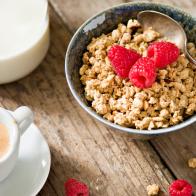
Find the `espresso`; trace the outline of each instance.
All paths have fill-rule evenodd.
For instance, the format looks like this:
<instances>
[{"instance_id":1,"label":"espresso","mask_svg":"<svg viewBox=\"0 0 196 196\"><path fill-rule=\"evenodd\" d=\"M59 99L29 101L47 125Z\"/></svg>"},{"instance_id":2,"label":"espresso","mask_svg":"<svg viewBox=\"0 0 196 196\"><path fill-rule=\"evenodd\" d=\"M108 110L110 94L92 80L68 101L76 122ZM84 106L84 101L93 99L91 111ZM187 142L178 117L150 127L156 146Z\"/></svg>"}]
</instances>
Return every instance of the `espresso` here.
<instances>
[{"instance_id":1,"label":"espresso","mask_svg":"<svg viewBox=\"0 0 196 196\"><path fill-rule=\"evenodd\" d=\"M9 148L9 134L7 129L5 125L1 124L0 125L0 158L4 156L8 150Z\"/></svg>"}]
</instances>

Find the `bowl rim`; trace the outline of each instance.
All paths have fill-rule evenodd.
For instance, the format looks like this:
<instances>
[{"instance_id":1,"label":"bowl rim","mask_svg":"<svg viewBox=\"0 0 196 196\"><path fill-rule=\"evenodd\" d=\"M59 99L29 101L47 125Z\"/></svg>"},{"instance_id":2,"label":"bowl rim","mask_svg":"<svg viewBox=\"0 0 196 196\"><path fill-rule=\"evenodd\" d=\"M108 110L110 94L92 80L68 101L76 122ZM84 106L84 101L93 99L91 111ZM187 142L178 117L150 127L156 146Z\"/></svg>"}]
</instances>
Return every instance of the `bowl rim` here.
<instances>
[{"instance_id":1,"label":"bowl rim","mask_svg":"<svg viewBox=\"0 0 196 196\"><path fill-rule=\"evenodd\" d=\"M162 128L158 129L146 130L148 129L142 130L133 128L125 127L122 126L109 121L98 114L90 107L85 104L78 95L78 94L75 90L73 85L71 81L71 76L67 73L69 73L68 68L69 56L70 50L80 31L92 20L108 11L125 6L132 6L136 5L140 6L145 5L159 5L165 8L174 9L192 18L196 21L194 17L189 14L182 9L171 6L167 4L165 4L154 2L152 2L154 3L142 1L144 2L131 2L119 4L108 8L101 11L97 13L85 21L77 30L74 34L70 41L68 46L67 49L65 57L65 73L67 82L70 90L73 96L79 104L89 115L93 117L100 122L101 122L111 128L115 129L129 133L141 135L153 136L154 135L163 134L173 132L181 129L196 122L196 114L176 125L171 126L167 128Z\"/></svg>"}]
</instances>

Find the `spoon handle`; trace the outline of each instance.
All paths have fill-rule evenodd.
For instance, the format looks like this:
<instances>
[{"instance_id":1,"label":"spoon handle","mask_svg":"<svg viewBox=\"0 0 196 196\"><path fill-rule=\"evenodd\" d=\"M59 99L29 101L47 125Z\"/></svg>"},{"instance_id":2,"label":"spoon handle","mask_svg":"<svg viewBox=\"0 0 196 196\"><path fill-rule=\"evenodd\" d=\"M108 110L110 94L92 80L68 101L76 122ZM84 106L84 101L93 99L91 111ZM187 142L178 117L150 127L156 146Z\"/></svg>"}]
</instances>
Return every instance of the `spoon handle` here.
<instances>
[{"instance_id":1,"label":"spoon handle","mask_svg":"<svg viewBox=\"0 0 196 196\"><path fill-rule=\"evenodd\" d=\"M196 66L196 59L193 58L188 51L186 47L185 50L185 52L186 56L190 62Z\"/></svg>"}]
</instances>

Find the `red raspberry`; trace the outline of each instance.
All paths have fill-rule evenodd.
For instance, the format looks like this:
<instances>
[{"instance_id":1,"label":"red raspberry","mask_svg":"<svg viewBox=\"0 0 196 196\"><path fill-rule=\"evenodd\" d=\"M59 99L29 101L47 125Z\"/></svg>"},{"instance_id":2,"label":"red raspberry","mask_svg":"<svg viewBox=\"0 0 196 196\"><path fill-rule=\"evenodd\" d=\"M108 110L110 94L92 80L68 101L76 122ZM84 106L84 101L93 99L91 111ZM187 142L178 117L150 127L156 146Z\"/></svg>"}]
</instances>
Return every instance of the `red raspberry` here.
<instances>
[{"instance_id":1,"label":"red raspberry","mask_svg":"<svg viewBox=\"0 0 196 196\"><path fill-rule=\"evenodd\" d=\"M141 58L134 64L130 70L129 75L130 80L132 83L134 85L140 88L146 88L151 87L154 82L156 78L156 68L155 64L153 60L147 57L142 57L144 58Z\"/></svg>"},{"instance_id":2,"label":"red raspberry","mask_svg":"<svg viewBox=\"0 0 196 196\"><path fill-rule=\"evenodd\" d=\"M192 188L191 184L190 184L186 181L182 179L178 179L180 180L177 180L173 182L172 183L169 188L169 192L170 196L191 196L192 194Z\"/></svg>"},{"instance_id":3,"label":"red raspberry","mask_svg":"<svg viewBox=\"0 0 196 196\"><path fill-rule=\"evenodd\" d=\"M70 179L64 184L65 188L65 192L66 192L65 196L89 196L89 191L87 185L74 179Z\"/></svg>"},{"instance_id":4,"label":"red raspberry","mask_svg":"<svg viewBox=\"0 0 196 196\"><path fill-rule=\"evenodd\" d=\"M164 41L159 41L161 42L155 42L151 44L148 48L148 57L150 57L154 60L157 67L160 68L165 68L167 65L172 63L176 61L178 57L180 52L176 45L172 43Z\"/></svg>"},{"instance_id":5,"label":"red raspberry","mask_svg":"<svg viewBox=\"0 0 196 196\"><path fill-rule=\"evenodd\" d=\"M116 73L118 75L123 78L128 78L129 72L131 67L141 56L136 51L131 49L127 49L123 47L118 45L115 45L111 47L108 53L108 58L109 56L110 61L113 66Z\"/></svg>"}]
</instances>

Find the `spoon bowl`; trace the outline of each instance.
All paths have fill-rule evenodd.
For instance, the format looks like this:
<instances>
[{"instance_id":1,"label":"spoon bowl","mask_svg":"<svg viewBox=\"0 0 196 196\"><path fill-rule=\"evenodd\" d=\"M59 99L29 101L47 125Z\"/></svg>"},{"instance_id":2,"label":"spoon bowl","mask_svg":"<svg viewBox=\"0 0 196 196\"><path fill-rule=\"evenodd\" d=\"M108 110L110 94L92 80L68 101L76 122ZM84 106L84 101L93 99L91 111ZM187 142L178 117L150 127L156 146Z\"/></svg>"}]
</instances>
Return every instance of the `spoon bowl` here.
<instances>
[{"instance_id":1,"label":"spoon bowl","mask_svg":"<svg viewBox=\"0 0 196 196\"><path fill-rule=\"evenodd\" d=\"M178 46L185 54L189 60L189 61L195 65L196 65L196 61L189 53L187 49L187 38L184 29L182 28L180 24L170 17L162 13L155 11L149 10L145 10L147 11L142 11L138 13L137 18L138 20L141 24L144 30L149 29L147 28L152 27L155 31L160 32L161 36L167 37L167 38Z\"/></svg>"}]
</instances>

